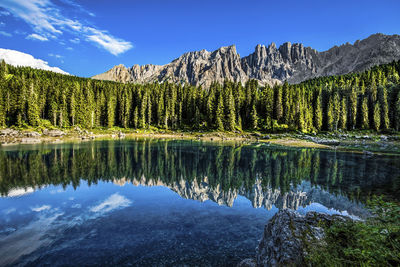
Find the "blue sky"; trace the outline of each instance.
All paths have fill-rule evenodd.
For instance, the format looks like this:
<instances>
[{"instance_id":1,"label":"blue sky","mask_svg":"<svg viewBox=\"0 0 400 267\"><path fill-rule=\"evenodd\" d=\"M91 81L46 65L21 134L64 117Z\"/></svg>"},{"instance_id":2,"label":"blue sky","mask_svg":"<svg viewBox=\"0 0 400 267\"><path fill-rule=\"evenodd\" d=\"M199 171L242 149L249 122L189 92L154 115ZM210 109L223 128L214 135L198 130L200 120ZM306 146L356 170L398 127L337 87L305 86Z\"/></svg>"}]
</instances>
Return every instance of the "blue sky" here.
<instances>
[{"instance_id":1,"label":"blue sky","mask_svg":"<svg viewBox=\"0 0 400 267\"><path fill-rule=\"evenodd\" d=\"M308 0L265 1L259 0L130 0L81 0L0 0L0 48L14 49L34 56L77 76L88 77L105 71L118 64L123 64L130 67L135 64L165 64L178 57L185 52L204 49L211 51L221 46L235 44L240 55L245 56L252 52L257 44L269 45L272 41L279 45L286 41L303 43L320 51L326 50L333 46L365 38L374 33L400 34L400 0L371 1L351 0L342 1Z\"/></svg>"}]
</instances>

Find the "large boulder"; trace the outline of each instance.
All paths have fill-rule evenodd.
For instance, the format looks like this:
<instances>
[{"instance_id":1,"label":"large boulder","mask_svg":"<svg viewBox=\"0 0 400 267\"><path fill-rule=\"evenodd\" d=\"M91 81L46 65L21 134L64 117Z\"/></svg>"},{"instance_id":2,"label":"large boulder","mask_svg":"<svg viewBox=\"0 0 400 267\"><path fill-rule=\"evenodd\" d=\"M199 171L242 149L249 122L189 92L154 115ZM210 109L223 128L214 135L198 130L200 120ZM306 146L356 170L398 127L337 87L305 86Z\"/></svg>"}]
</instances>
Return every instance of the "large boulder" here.
<instances>
[{"instance_id":1,"label":"large boulder","mask_svg":"<svg viewBox=\"0 0 400 267\"><path fill-rule=\"evenodd\" d=\"M301 215L295 211L287 209L279 211L268 223L265 227L263 236L256 251L256 259L244 259L238 266L246 267L255 266L305 266L305 258L312 249L321 246L325 246L325 229L330 227L336 221L346 221L351 219L340 215L330 215L313 212L308 212L305 216Z\"/></svg>"}]
</instances>

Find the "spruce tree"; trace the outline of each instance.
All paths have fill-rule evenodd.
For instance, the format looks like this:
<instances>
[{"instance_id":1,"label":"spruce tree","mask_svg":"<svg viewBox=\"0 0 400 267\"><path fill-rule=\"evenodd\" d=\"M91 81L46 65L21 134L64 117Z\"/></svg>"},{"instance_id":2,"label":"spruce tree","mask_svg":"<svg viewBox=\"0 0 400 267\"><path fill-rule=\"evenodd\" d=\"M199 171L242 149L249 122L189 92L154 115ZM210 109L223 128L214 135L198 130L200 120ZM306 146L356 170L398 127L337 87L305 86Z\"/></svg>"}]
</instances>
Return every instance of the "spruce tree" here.
<instances>
[{"instance_id":1,"label":"spruce tree","mask_svg":"<svg viewBox=\"0 0 400 267\"><path fill-rule=\"evenodd\" d=\"M282 101L282 93L281 86L275 86L274 89L274 118L279 121L282 119L283 112Z\"/></svg>"},{"instance_id":2,"label":"spruce tree","mask_svg":"<svg viewBox=\"0 0 400 267\"><path fill-rule=\"evenodd\" d=\"M256 130L258 127L258 117L256 108L254 104L253 103L252 111L250 117L251 115L251 129Z\"/></svg>"},{"instance_id":3,"label":"spruce tree","mask_svg":"<svg viewBox=\"0 0 400 267\"><path fill-rule=\"evenodd\" d=\"M215 113L217 129L219 131L224 131L224 125L223 121L224 115L224 111L223 98L221 92L219 94L218 101L218 105L216 111L216 115Z\"/></svg>"},{"instance_id":4,"label":"spruce tree","mask_svg":"<svg viewBox=\"0 0 400 267\"><path fill-rule=\"evenodd\" d=\"M373 116L374 122L373 120L374 128L377 132L380 128L381 122L381 111L379 102L377 102L374 106Z\"/></svg>"},{"instance_id":5,"label":"spruce tree","mask_svg":"<svg viewBox=\"0 0 400 267\"><path fill-rule=\"evenodd\" d=\"M346 130L347 126L347 106L346 99L343 97L340 104L340 108L339 123L339 128L343 130Z\"/></svg>"},{"instance_id":6,"label":"spruce tree","mask_svg":"<svg viewBox=\"0 0 400 267\"><path fill-rule=\"evenodd\" d=\"M379 92L379 101L381 113L381 119L382 129L386 130L389 129L390 124L389 119L389 110L387 96L387 90L385 86L380 86L379 89L378 94Z\"/></svg>"},{"instance_id":7,"label":"spruce tree","mask_svg":"<svg viewBox=\"0 0 400 267\"><path fill-rule=\"evenodd\" d=\"M400 90L398 90L397 96L395 100L394 115L394 127L396 131L400 131Z\"/></svg>"},{"instance_id":8,"label":"spruce tree","mask_svg":"<svg viewBox=\"0 0 400 267\"><path fill-rule=\"evenodd\" d=\"M235 129L235 115L236 117L235 106L232 91L233 90L229 90L228 101L227 112L227 120L226 127L228 131L234 131Z\"/></svg>"},{"instance_id":9,"label":"spruce tree","mask_svg":"<svg viewBox=\"0 0 400 267\"><path fill-rule=\"evenodd\" d=\"M27 109L28 123L33 126L38 126L39 124L39 118L40 120L39 113L37 99L37 95L34 89L34 86L32 82L29 91L29 93L27 105Z\"/></svg>"},{"instance_id":10,"label":"spruce tree","mask_svg":"<svg viewBox=\"0 0 400 267\"><path fill-rule=\"evenodd\" d=\"M349 125L350 129L354 130L356 126L357 120L357 98L358 98L356 89L355 85L356 87L357 82L355 82L355 83L351 88L351 90L349 98Z\"/></svg>"},{"instance_id":11,"label":"spruce tree","mask_svg":"<svg viewBox=\"0 0 400 267\"><path fill-rule=\"evenodd\" d=\"M368 105L368 101L367 97L363 97L362 102L360 116L361 114L361 121L360 125L361 129L368 129L369 127L369 118L368 113L369 115Z\"/></svg>"},{"instance_id":12,"label":"spruce tree","mask_svg":"<svg viewBox=\"0 0 400 267\"><path fill-rule=\"evenodd\" d=\"M290 103L289 86L287 82L285 82L282 88L282 116L283 116L282 120L284 124L289 124L291 115L290 108Z\"/></svg>"},{"instance_id":13,"label":"spruce tree","mask_svg":"<svg viewBox=\"0 0 400 267\"><path fill-rule=\"evenodd\" d=\"M139 117L138 106L136 106L134 110L133 117L133 127L137 129L139 126Z\"/></svg>"},{"instance_id":14,"label":"spruce tree","mask_svg":"<svg viewBox=\"0 0 400 267\"><path fill-rule=\"evenodd\" d=\"M144 92L143 95L141 103L141 105L139 117L139 128L145 128L146 126L146 118L148 99L147 92Z\"/></svg>"},{"instance_id":15,"label":"spruce tree","mask_svg":"<svg viewBox=\"0 0 400 267\"><path fill-rule=\"evenodd\" d=\"M314 108L314 126L318 132L319 131L322 129L323 120L322 105L322 89L323 88L319 87L316 93Z\"/></svg>"}]
</instances>

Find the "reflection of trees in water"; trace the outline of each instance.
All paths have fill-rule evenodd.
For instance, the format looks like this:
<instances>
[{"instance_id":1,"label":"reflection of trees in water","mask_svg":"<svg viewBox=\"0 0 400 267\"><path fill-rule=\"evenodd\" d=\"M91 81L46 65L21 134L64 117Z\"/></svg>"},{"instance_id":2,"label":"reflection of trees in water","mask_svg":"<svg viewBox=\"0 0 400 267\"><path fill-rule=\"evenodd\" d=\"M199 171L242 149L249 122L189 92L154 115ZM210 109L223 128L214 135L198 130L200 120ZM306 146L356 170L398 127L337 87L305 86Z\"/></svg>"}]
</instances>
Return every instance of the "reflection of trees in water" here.
<instances>
[{"instance_id":1,"label":"reflection of trees in water","mask_svg":"<svg viewBox=\"0 0 400 267\"><path fill-rule=\"evenodd\" d=\"M66 186L71 184L76 188L83 179L90 185L102 181L111 181L125 177L129 180L147 178L167 184L179 182L184 179L188 182L196 181L200 183L207 177L208 184L212 187L220 186L225 191L232 189L250 190L255 184L257 179L262 181L262 188L280 189L283 194L306 180L332 193L345 195L351 199L358 199L367 197L373 193L384 191L395 193L400 189L400 181L391 176L399 172L399 159L386 157L369 157L352 153L340 153L307 149L292 149L244 146L236 144L226 145L210 145L193 142L150 140L134 141L105 141L80 144L67 144L56 146L43 146L36 150L20 150L0 151L0 190L3 195L13 188L34 186L38 187L51 184Z\"/></svg>"}]
</instances>

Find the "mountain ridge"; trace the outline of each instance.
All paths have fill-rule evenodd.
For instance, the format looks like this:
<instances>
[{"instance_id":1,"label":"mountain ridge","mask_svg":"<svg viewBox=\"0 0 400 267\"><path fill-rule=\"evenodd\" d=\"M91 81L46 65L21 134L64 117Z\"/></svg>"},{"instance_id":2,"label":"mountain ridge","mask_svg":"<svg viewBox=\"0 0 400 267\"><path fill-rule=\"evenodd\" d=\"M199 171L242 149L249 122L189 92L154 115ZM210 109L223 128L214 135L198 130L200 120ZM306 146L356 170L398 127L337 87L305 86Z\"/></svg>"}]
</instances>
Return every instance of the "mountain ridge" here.
<instances>
[{"instance_id":1,"label":"mountain ridge","mask_svg":"<svg viewBox=\"0 0 400 267\"><path fill-rule=\"evenodd\" d=\"M259 44L255 47L255 51L247 56L242 57L237 53L235 45L221 47L211 52L204 49L199 51L187 52L165 65L157 65L149 64L140 66L135 64L130 68L120 65L115 66L107 72L93 76L94 79L136 83L169 82L208 87L213 82L222 82L226 80L244 83L251 79L257 79L260 85L279 83L286 81L290 83L298 83L308 79L324 76L339 75L366 70L376 65L384 64L400 59L400 36L377 33L362 40L357 40L353 44L347 43L333 47L325 51L320 52L310 47L306 47L300 43L285 42L278 47L273 43L267 46Z\"/></svg>"}]
</instances>

